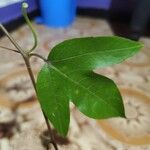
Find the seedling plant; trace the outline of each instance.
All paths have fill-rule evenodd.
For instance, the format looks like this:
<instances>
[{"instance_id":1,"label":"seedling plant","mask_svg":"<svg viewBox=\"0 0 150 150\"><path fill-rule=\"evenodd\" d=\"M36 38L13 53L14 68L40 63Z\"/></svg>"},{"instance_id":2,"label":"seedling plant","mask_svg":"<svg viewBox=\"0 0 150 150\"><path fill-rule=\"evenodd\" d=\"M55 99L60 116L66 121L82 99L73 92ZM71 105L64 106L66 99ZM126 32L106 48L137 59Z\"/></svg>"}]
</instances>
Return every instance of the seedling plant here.
<instances>
[{"instance_id":1,"label":"seedling plant","mask_svg":"<svg viewBox=\"0 0 150 150\"><path fill-rule=\"evenodd\" d=\"M69 105L71 101L78 109L81 112L85 115L91 118L98 119L104 119L114 117L125 117L125 114L123 102L121 95L115 83L110 79L102 75L97 74L92 70L105 67L119 63L132 56L138 52L141 48L143 44L131 40L115 36L87 37L78 38L70 39L60 43L54 47L52 49L47 58L45 58L39 54L33 52L37 46L37 36L35 31L27 15L27 10L28 4L23 2L22 7L22 12L25 19L27 23L33 34L34 44L32 48L28 50L25 50L17 44L17 43L2 24L0 24L0 28L5 34L9 38L10 42L14 45L16 49L12 49L7 47L0 46L3 50L4 49L10 50L20 54L25 62L27 69L36 93L38 99L40 103L43 114L48 130L50 142L54 146L55 150L59 150L53 134L49 121L61 136L66 136L69 130L70 116L70 112ZM30 58L35 56L43 60L45 63L38 74L36 82L35 80L30 62ZM49 149L49 143L46 148Z\"/></svg>"}]
</instances>

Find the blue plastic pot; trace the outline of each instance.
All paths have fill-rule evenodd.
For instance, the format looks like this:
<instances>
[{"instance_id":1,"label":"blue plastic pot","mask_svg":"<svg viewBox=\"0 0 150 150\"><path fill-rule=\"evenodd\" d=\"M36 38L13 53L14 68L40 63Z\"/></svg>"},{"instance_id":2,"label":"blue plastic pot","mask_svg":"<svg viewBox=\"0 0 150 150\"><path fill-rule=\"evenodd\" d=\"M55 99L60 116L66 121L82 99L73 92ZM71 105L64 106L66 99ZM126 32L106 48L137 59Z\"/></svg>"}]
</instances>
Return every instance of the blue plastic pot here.
<instances>
[{"instance_id":1,"label":"blue plastic pot","mask_svg":"<svg viewBox=\"0 0 150 150\"><path fill-rule=\"evenodd\" d=\"M48 26L57 27L65 27L69 25L74 21L76 14L76 6L77 0L40 0L41 17L43 23Z\"/></svg>"}]
</instances>

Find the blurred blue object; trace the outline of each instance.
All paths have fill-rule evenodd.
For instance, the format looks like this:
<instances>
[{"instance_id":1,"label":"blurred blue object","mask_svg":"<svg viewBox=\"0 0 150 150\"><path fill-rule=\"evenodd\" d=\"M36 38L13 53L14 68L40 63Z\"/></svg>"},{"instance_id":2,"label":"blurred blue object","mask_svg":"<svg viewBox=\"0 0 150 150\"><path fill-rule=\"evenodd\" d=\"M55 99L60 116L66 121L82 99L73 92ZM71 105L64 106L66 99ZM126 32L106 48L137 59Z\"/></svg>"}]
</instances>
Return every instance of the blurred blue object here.
<instances>
[{"instance_id":1,"label":"blurred blue object","mask_svg":"<svg viewBox=\"0 0 150 150\"><path fill-rule=\"evenodd\" d=\"M40 0L40 3L41 17L36 19L37 23L42 23L48 26L53 27L64 27L68 26L74 21L76 14L76 12L77 0Z\"/></svg>"}]
</instances>

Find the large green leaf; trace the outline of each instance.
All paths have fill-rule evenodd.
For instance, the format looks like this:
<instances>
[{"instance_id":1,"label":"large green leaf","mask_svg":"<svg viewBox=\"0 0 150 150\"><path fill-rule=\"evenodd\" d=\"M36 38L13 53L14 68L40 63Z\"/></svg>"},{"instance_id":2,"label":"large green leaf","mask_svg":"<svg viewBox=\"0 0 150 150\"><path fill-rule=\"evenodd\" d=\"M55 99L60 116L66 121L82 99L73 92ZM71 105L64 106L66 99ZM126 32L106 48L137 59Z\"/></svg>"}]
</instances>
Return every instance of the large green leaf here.
<instances>
[{"instance_id":1,"label":"large green leaf","mask_svg":"<svg viewBox=\"0 0 150 150\"><path fill-rule=\"evenodd\" d=\"M86 38L80 38L68 40L61 43L54 47L48 58L50 62L44 65L38 76L37 83L37 92L42 108L51 122L61 135L66 135L69 127L70 114L69 109L69 102L72 101L82 113L91 118L100 119L119 116L121 117L125 117L124 109L122 99L118 89L113 81L103 76L95 74L92 70L99 67L102 67L118 63L133 55L141 48L141 44L133 41L122 38L116 37L90 37Z\"/></svg>"},{"instance_id":2,"label":"large green leaf","mask_svg":"<svg viewBox=\"0 0 150 150\"><path fill-rule=\"evenodd\" d=\"M127 58L131 57L133 55L140 49L142 45L140 43L123 38L118 37L114 36L109 36L111 37L95 37L79 38L68 40L65 41L55 46L52 50L48 57L54 66L58 67L62 70L67 71L80 69L81 70L90 70L98 68L103 67L109 66L123 61Z\"/></svg>"}]
</instances>

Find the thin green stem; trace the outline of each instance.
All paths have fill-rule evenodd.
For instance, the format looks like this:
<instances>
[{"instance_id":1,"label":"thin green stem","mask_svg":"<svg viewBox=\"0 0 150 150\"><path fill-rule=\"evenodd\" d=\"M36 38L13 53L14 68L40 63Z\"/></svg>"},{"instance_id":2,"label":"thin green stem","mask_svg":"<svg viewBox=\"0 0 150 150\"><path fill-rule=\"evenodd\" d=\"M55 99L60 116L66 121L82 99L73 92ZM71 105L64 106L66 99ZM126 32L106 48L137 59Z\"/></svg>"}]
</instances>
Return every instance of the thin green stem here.
<instances>
[{"instance_id":1,"label":"thin green stem","mask_svg":"<svg viewBox=\"0 0 150 150\"><path fill-rule=\"evenodd\" d=\"M22 13L26 22L32 33L34 39L34 43L32 48L28 50L28 53L31 53L37 46L37 37L36 32L33 27L31 22L27 14L27 12L28 4L24 2L22 5Z\"/></svg>"}]
</instances>

